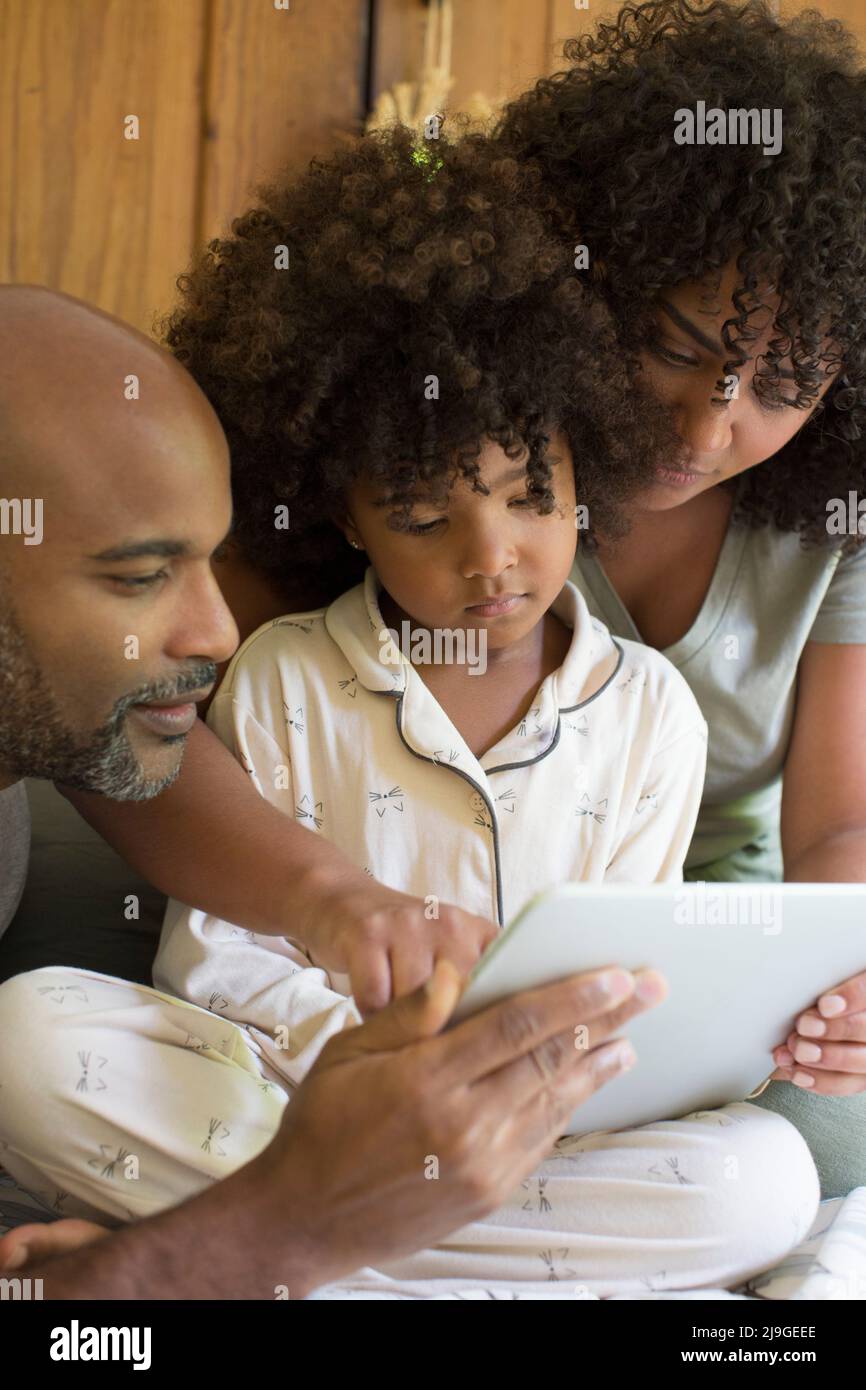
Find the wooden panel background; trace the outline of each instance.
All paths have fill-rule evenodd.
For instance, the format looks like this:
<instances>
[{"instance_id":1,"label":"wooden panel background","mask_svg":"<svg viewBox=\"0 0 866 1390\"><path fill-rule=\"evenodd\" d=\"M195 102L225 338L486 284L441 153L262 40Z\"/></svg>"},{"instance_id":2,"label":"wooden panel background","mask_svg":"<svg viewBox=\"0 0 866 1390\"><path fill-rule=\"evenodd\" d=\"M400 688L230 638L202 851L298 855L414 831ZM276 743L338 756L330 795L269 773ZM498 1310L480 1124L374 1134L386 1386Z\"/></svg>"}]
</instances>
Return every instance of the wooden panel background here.
<instances>
[{"instance_id":1,"label":"wooden panel background","mask_svg":"<svg viewBox=\"0 0 866 1390\"><path fill-rule=\"evenodd\" d=\"M282 167L302 167L313 155L327 152L340 132L361 128L369 0L291 0L289 11L277 11L268 0L0 0L0 281L43 283L92 302L148 332L173 301L176 276L186 267L193 247L223 229L247 205L251 185ZM122 119L132 113L140 119L140 140L125 140Z\"/></svg>"},{"instance_id":2,"label":"wooden panel background","mask_svg":"<svg viewBox=\"0 0 866 1390\"><path fill-rule=\"evenodd\" d=\"M290 12L278 11L266 0L211 0L205 108L200 230L212 236L247 204L250 186L282 168L300 168L316 155L326 154L343 132L359 130L362 123L368 35L368 0L291 0Z\"/></svg>"},{"instance_id":3,"label":"wooden panel background","mask_svg":"<svg viewBox=\"0 0 866 1390\"><path fill-rule=\"evenodd\" d=\"M176 276L186 267L193 248L222 230L249 203L253 185L285 168L298 168L362 124L368 97L418 74L426 9L422 0L289 0L289 10L276 10L271 0L0 0L0 281L43 283L93 302L148 332L173 301ZM562 41L619 9L619 0L589 0L589 10L576 10L573 0L454 0L452 105L464 105L476 91L500 102L559 66ZM817 0L820 12L849 22L866 50L866 0ZM141 120L141 139L124 140L123 119L133 113ZM799 0L783 0L784 10L799 6Z\"/></svg>"},{"instance_id":4,"label":"wooden panel background","mask_svg":"<svg viewBox=\"0 0 866 1390\"><path fill-rule=\"evenodd\" d=\"M454 0L452 68L455 82L450 103L457 109L465 105L478 90L493 101L508 100L541 76L561 68L561 50L565 39L590 31L601 18L614 18L622 6L620 0L589 0L588 9L577 9L573 0ZM421 62L426 7L421 0L377 0L373 73L373 95L399 81L415 78ZM784 13L812 7L828 17L842 19L854 30L866 51L866 0L784 0Z\"/></svg>"},{"instance_id":5,"label":"wooden panel background","mask_svg":"<svg viewBox=\"0 0 866 1390\"><path fill-rule=\"evenodd\" d=\"M198 85L204 32L204 0L188 0L181 5L159 1L89 0L72 6L64 0L0 0L0 276L4 281L42 283L93 302L147 330L155 307L170 302L174 276L189 254L195 202L199 112ZM125 140L122 121L129 113L140 117L141 139Z\"/></svg>"}]
</instances>

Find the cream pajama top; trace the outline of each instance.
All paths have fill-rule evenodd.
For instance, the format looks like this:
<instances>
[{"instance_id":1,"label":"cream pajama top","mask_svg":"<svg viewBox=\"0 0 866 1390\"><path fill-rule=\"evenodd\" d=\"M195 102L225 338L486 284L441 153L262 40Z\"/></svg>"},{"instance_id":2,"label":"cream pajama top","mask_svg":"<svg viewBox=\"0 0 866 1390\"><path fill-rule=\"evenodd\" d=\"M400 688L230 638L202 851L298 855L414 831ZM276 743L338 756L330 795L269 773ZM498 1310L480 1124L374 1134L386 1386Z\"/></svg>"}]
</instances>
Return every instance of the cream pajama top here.
<instances>
[{"instance_id":1,"label":"cream pajama top","mask_svg":"<svg viewBox=\"0 0 866 1390\"><path fill-rule=\"evenodd\" d=\"M527 716L478 760L389 633L377 603L380 581L371 565L364 580L325 608L277 619L251 635L236 654L208 714L208 723L246 768L257 790L277 808L335 844L366 873L390 887L426 900L430 917L446 902L505 925L540 891L568 880L650 883L679 881L700 804L706 760L707 726L685 680L663 655L637 642L612 638L569 580L551 609L574 633L564 663L540 684ZM257 935L173 900L168 905L154 971L155 985L244 1025L253 1044L291 1085L301 1081L329 1036L359 1019L347 977L315 968L292 933L291 903L287 895L285 936ZM480 700L488 675L478 675Z\"/></svg>"}]
</instances>

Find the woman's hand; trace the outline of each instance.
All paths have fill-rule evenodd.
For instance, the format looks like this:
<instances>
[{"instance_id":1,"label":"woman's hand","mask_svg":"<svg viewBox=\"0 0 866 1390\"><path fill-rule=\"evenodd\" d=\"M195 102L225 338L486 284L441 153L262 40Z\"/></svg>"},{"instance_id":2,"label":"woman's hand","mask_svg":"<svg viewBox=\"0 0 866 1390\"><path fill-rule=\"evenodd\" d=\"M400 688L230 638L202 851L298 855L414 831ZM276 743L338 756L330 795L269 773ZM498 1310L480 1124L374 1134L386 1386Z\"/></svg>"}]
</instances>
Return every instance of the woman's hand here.
<instances>
[{"instance_id":1,"label":"woman's hand","mask_svg":"<svg viewBox=\"0 0 866 1390\"><path fill-rule=\"evenodd\" d=\"M770 1079L790 1081L816 1094L835 1096L847 1096L866 1092L866 971L851 978L837 988L822 995L814 1007L798 1016L794 1029L784 1043L772 1050L777 1069Z\"/></svg>"},{"instance_id":2,"label":"woman's hand","mask_svg":"<svg viewBox=\"0 0 866 1390\"><path fill-rule=\"evenodd\" d=\"M434 898L421 899L392 889L369 877L359 883L357 879L316 892L312 905L308 904L302 922L295 913L304 950L316 966L350 975L354 999L363 1017L386 1006L390 1000L411 993L429 979L439 959L448 959L465 978L487 945L498 935L496 923Z\"/></svg>"}]
</instances>

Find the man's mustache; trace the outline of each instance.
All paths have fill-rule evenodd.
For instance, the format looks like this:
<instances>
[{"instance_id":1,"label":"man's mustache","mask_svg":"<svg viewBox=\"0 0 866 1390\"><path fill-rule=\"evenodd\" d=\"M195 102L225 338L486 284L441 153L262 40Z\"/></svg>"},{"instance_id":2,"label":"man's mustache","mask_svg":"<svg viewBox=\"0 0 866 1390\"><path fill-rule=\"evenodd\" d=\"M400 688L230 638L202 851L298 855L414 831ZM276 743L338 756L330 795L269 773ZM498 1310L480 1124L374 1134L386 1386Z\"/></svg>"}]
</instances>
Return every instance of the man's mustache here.
<instances>
[{"instance_id":1,"label":"man's mustache","mask_svg":"<svg viewBox=\"0 0 866 1390\"><path fill-rule=\"evenodd\" d=\"M110 721L115 727L119 727L129 709L134 705L158 701L169 702L181 696L195 692L200 696L217 682L217 668L214 662L206 662L179 676L151 682L123 696L116 702Z\"/></svg>"}]
</instances>

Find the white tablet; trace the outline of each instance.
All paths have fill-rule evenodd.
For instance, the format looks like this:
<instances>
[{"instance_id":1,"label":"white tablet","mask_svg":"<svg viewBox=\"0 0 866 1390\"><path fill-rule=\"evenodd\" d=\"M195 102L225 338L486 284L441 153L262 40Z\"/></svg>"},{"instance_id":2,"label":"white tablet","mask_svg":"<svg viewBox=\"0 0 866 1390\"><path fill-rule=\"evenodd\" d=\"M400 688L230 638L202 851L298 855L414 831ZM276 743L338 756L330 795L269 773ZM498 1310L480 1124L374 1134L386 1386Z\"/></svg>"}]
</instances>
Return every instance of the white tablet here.
<instances>
[{"instance_id":1,"label":"white tablet","mask_svg":"<svg viewBox=\"0 0 866 1390\"><path fill-rule=\"evenodd\" d=\"M814 1005L819 995L866 969L866 884L698 884L642 886L566 884L535 897L499 936L479 960L452 1019L453 1024L507 996L586 970L617 964L631 970L652 967L663 972L670 988L666 1000L628 1023L618 1034L630 1038L638 1058L635 1067L606 1084L575 1112L564 1132L576 1134L633 1127L745 1099L776 1069L770 1050L784 1040L800 1012Z\"/></svg>"}]
</instances>

